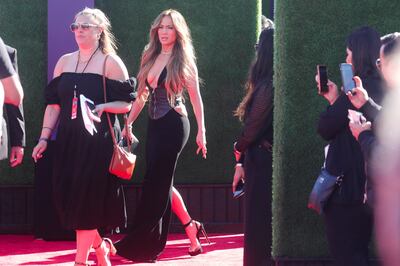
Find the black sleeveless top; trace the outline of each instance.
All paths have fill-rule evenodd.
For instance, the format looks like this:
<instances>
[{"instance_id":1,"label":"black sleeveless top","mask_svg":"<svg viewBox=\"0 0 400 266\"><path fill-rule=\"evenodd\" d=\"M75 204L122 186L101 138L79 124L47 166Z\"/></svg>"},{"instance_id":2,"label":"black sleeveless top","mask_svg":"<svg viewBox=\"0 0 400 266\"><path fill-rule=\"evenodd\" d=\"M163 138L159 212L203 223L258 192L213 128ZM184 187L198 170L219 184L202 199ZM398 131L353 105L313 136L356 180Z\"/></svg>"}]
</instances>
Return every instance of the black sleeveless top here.
<instances>
[{"instance_id":1,"label":"black sleeveless top","mask_svg":"<svg viewBox=\"0 0 400 266\"><path fill-rule=\"evenodd\" d=\"M165 66L158 79L156 88L153 88L149 83L147 79L145 81L146 85L149 89L150 93L149 102L148 114L151 119L158 119L162 117L168 113L173 107L169 101L167 91L165 87L165 81L167 74L167 70ZM176 106L182 103L182 97L177 95L175 98L175 106Z\"/></svg>"}]
</instances>

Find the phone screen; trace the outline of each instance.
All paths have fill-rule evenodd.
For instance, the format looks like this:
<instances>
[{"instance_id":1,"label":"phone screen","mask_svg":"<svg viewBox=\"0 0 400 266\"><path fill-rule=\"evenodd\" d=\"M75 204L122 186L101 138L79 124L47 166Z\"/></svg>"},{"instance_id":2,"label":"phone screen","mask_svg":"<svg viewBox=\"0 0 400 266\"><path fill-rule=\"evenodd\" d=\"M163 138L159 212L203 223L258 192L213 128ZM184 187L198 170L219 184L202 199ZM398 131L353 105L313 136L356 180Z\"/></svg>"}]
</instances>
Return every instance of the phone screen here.
<instances>
[{"instance_id":1,"label":"phone screen","mask_svg":"<svg viewBox=\"0 0 400 266\"><path fill-rule=\"evenodd\" d=\"M321 94L328 92L328 82L327 67L324 65L317 65L317 70L319 78L319 82L318 93Z\"/></svg>"},{"instance_id":2,"label":"phone screen","mask_svg":"<svg viewBox=\"0 0 400 266\"><path fill-rule=\"evenodd\" d=\"M340 68L342 80L343 90L346 93L350 91L356 87L355 83L353 79L354 74L353 73L352 65L351 64L343 63L341 65L340 63Z\"/></svg>"}]
</instances>

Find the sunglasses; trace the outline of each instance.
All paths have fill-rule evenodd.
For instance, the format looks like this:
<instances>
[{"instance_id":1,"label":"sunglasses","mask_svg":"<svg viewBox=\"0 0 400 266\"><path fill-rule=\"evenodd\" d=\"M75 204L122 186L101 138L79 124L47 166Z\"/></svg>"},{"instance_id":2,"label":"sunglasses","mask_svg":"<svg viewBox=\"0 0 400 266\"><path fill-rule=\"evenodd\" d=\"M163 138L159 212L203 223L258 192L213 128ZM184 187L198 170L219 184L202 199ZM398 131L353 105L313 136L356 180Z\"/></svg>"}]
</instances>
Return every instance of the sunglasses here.
<instances>
[{"instance_id":1,"label":"sunglasses","mask_svg":"<svg viewBox=\"0 0 400 266\"><path fill-rule=\"evenodd\" d=\"M98 25L87 23L77 23L75 22L70 25L70 28L73 33L74 32L79 29L79 27L84 30L87 30L92 27L97 29Z\"/></svg>"}]
</instances>

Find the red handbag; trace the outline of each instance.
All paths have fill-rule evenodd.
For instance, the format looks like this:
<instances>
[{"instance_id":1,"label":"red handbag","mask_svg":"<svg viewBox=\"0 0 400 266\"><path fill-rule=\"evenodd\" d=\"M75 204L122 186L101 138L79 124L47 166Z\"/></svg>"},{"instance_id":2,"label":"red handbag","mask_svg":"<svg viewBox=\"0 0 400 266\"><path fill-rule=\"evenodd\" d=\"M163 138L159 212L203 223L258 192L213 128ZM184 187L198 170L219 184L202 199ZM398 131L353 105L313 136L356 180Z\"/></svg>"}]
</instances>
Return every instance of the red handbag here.
<instances>
[{"instance_id":1,"label":"red handbag","mask_svg":"<svg viewBox=\"0 0 400 266\"><path fill-rule=\"evenodd\" d=\"M113 153L109 167L109 172L114 175L122 179L126 180L130 180L132 176L135 166L136 159L136 155L130 152L131 150L131 142L129 139L127 140L128 146L127 150L123 147L119 145L116 139L113 127L112 126L110 118L108 113L106 113L107 118L113 142ZM109 56L106 56L103 67L103 80L104 98L104 102L107 103L106 94L106 84L105 73L106 61ZM125 122L125 128L128 129L127 122L127 118L125 114L124 118Z\"/></svg>"}]
</instances>

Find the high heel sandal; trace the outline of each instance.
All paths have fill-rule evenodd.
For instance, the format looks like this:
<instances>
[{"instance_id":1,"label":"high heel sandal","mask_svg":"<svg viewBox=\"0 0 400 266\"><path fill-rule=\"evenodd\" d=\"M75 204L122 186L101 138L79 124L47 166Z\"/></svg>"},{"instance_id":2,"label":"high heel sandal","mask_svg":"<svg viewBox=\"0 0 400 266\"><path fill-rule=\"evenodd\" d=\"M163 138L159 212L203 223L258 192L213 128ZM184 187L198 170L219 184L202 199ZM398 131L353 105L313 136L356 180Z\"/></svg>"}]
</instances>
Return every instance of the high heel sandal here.
<instances>
[{"instance_id":1,"label":"high heel sandal","mask_svg":"<svg viewBox=\"0 0 400 266\"><path fill-rule=\"evenodd\" d=\"M104 242L106 246L106 250L107 249L109 250L104 252L106 253L103 255L109 260L110 260L109 255L115 255L117 251L114 245L111 240L112 239L106 238L102 238L102 240L98 246L97 247L93 247L96 251L100 249L98 248L102 248L101 247ZM109 246L108 248L107 246L107 242Z\"/></svg>"},{"instance_id":2,"label":"high heel sandal","mask_svg":"<svg viewBox=\"0 0 400 266\"><path fill-rule=\"evenodd\" d=\"M200 246L194 250L193 251L189 250L189 252L188 252L190 256L194 256L198 255L203 252L203 251L200 240L200 234L202 234L206 239L209 245L211 243L205 230L204 225L204 224L195 220L191 219L189 222L183 225L184 228L188 227L190 224L194 223L196 227L197 232L196 233L196 237L200 244Z\"/></svg>"}]
</instances>

